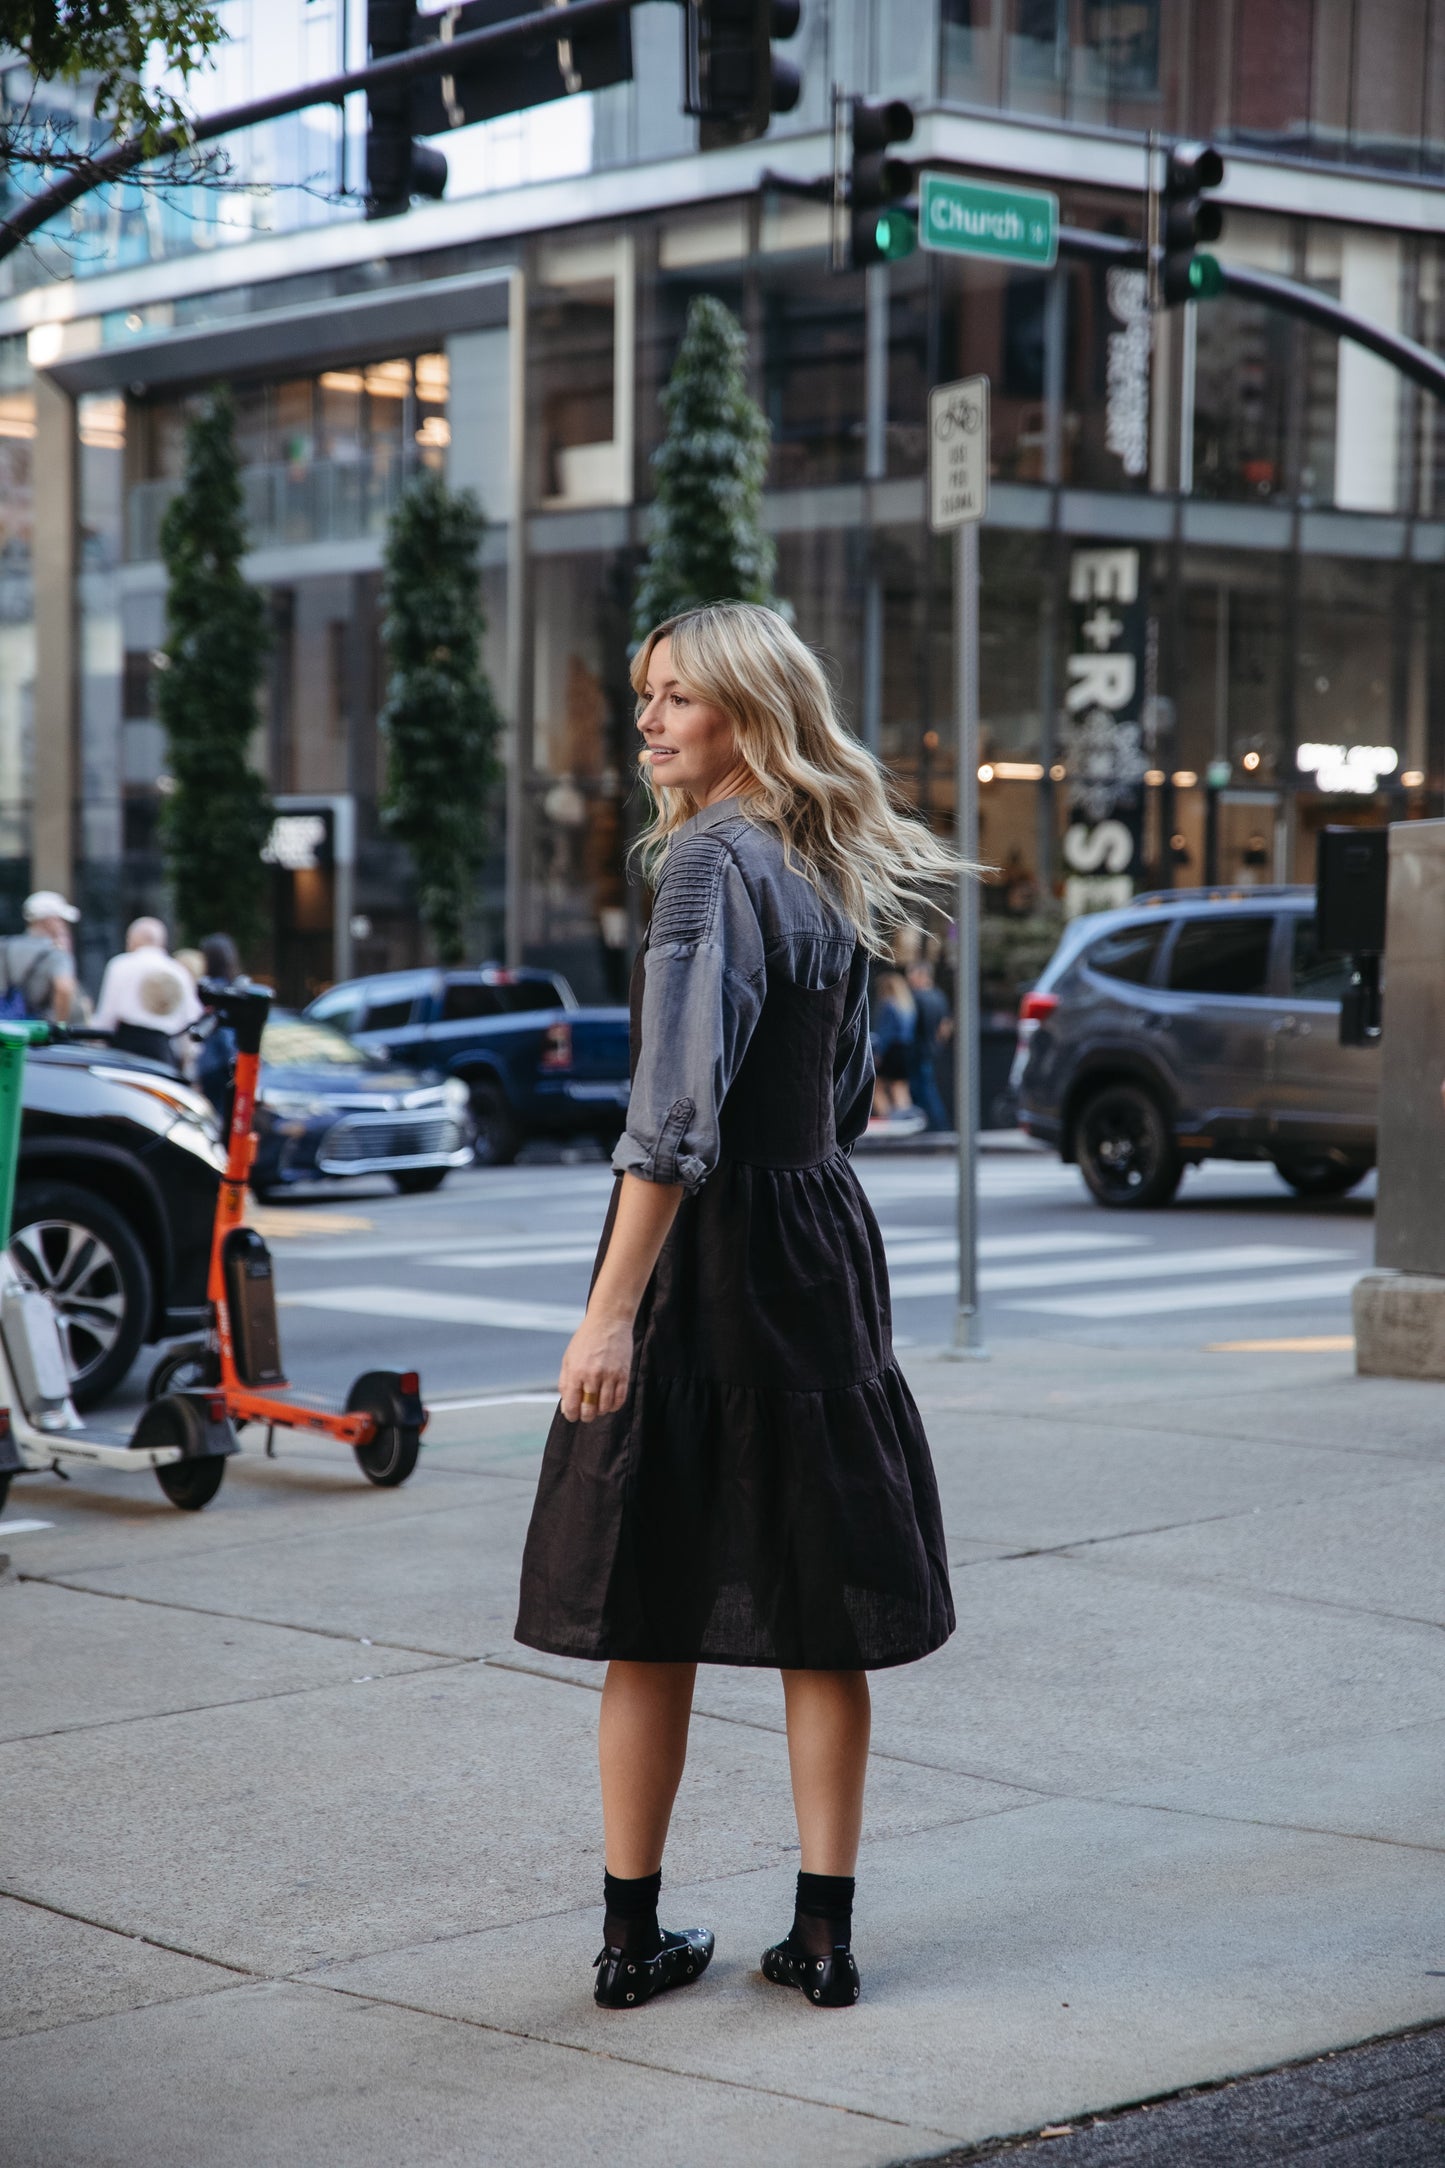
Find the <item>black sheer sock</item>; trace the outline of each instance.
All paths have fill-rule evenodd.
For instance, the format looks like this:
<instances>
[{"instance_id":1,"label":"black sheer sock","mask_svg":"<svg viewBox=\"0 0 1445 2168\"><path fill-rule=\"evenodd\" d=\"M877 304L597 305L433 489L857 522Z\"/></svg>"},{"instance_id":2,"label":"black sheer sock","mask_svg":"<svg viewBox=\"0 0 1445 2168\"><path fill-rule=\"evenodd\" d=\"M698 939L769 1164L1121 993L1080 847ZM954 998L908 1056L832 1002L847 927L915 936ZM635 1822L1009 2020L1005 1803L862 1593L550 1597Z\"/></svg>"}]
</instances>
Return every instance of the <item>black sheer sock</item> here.
<instances>
[{"instance_id":1,"label":"black sheer sock","mask_svg":"<svg viewBox=\"0 0 1445 2168\"><path fill-rule=\"evenodd\" d=\"M795 1917L788 1939L798 1953L811 1957L827 1957L838 1946L848 1946L851 1940L851 1916L855 1885L854 1877L815 1875L800 1871L798 1875Z\"/></svg>"},{"instance_id":2,"label":"black sheer sock","mask_svg":"<svg viewBox=\"0 0 1445 2168\"><path fill-rule=\"evenodd\" d=\"M663 1947L663 1937L658 1924L657 1908L661 1881L661 1871L643 1877L630 1879L615 1877L604 1869L604 1899L605 1903L604 1940L607 1946L624 1951L630 1957L649 1959Z\"/></svg>"}]
</instances>

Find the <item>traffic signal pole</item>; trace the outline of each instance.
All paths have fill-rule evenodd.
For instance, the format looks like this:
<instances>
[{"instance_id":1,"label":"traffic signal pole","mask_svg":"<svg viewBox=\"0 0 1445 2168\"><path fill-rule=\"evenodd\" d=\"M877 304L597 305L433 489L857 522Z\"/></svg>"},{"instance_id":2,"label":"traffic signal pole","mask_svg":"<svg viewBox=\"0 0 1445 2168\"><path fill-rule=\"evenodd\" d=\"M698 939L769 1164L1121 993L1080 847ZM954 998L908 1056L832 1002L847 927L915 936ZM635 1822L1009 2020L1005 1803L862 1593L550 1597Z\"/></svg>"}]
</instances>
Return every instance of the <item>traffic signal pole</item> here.
<instances>
[{"instance_id":1,"label":"traffic signal pole","mask_svg":"<svg viewBox=\"0 0 1445 2168\"><path fill-rule=\"evenodd\" d=\"M135 135L76 165L62 180L30 199L0 226L1 261L56 215L98 187L123 179L142 164L324 103L339 106L353 93L406 86L433 76L450 75L482 62L536 45L551 45L629 12L642 0L569 0L564 10L550 4L531 14L398 53L360 68L201 117L150 139Z\"/></svg>"},{"instance_id":2,"label":"traffic signal pole","mask_svg":"<svg viewBox=\"0 0 1445 2168\"><path fill-rule=\"evenodd\" d=\"M1353 341L1392 364L1402 374L1438 398L1445 399L1445 360L1412 340L1377 325L1316 290L1275 274L1220 262L1220 292L1290 313L1337 337ZM1058 237L1059 254L1145 269L1145 251L1137 241L1087 230L1060 227Z\"/></svg>"}]
</instances>

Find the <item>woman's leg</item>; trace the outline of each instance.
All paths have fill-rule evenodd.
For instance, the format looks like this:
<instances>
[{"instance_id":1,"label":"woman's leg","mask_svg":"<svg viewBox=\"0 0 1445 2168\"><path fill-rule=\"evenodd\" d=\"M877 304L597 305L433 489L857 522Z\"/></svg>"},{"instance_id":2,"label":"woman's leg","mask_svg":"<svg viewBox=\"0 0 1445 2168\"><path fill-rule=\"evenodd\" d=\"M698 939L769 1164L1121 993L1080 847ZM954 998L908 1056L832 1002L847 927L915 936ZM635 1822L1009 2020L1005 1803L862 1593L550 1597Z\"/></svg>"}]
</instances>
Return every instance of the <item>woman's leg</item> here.
<instances>
[{"instance_id":1,"label":"woman's leg","mask_svg":"<svg viewBox=\"0 0 1445 2168\"><path fill-rule=\"evenodd\" d=\"M694 1664L611 1661L602 1692L599 1741L606 1866L612 1876L630 1879L652 1875L660 1869L673 1804L684 1766L695 1675Z\"/></svg>"},{"instance_id":2,"label":"woman's leg","mask_svg":"<svg viewBox=\"0 0 1445 2168\"><path fill-rule=\"evenodd\" d=\"M790 1769L805 1874L847 1877L853 1875L862 1825L863 1800L870 1735L871 1705L866 1672L783 1670Z\"/></svg>"},{"instance_id":3,"label":"woman's leg","mask_svg":"<svg viewBox=\"0 0 1445 2168\"><path fill-rule=\"evenodd\" d=\"M645 2003L658 1993L687 1984L705 1971L713 1951L713 1934L707 1929L662 1930L657 1915L662 1859L673 1803L684 1765L695 1672L694 1665L612 1661L604 1682L599 1732L606 1857L604 1880L604 1947L596 1965L595 1999L601 2006L620 2009Z\"/></svg>"}]
</instances>

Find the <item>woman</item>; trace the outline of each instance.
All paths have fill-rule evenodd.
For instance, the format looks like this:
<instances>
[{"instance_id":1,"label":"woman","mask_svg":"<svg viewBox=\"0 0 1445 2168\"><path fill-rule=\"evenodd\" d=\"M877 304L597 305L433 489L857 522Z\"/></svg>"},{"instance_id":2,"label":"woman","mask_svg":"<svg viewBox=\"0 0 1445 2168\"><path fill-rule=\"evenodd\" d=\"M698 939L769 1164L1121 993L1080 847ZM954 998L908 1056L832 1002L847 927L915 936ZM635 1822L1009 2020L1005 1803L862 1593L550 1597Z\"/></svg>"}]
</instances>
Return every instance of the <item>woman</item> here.
<instances>
[{"instance_id":1,"label":"woman","mask_svg":"<svg viewBox=\"0 0 1445 2168\"><path fill-rule=\"evenodd\" d=\"M634 1076L614 1189L585 1318L568 1347L524 1557L518 1639L551 1653L608 1660L599 1727L606 1858L604 1948L596 1963L598 2004L626 2009L699 1975L713 1954L710 1930L662 1931L656 1916L663 1848L684 1758L697 1662L781 1669L802 1864L792 1930L762 1957L764 1974L822 2006L849 2006L860 1993L850 1920L871 1717L866 1671L913 1660L942 1644L954 1627L937 1492L919 1416L892 1358L886 1269L879 1232L844 1152L867 1124L872 1084L866 997L869 958L955 861L922 827L892 810L877 766L837 722L822 669L780 616L754 605L720 604L688 612L651 633L633 665L645 767L658 810L643 844L657 885L647 944L633 980Z\"/></svg>"}]
</instances>

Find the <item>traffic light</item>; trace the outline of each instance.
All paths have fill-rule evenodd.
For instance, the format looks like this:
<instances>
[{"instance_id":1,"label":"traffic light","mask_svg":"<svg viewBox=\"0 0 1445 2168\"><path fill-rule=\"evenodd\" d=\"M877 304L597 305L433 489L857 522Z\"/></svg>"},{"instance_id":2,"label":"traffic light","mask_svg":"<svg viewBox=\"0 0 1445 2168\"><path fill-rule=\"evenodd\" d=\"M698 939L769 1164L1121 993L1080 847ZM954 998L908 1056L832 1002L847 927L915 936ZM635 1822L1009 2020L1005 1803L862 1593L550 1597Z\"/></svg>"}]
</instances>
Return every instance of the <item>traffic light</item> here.
<instances>
[{"instance_id":1,"label":"traffic light","mask_svg":"<svg viewBox=\"0 0 1445 2168\"><path fill-rule=\"evenodd\" d=\"M565 10L557 10L557 35L538 38L522 50L505 51L445 74L424 76L413 87L411 117L413 132L428 136L630 80L633 74L631 20L626 12L567 35ZM415 17L415 42L457 38L539 12L543 0L464 0L440 13L433 11Z\"/></svg>"},{"instance_id":2,"label":"traffic light","mask_svg":"<svg viewBox=\"0 0 1445 2168\"><path fill-rule=\"evenodd\" d=\"M860 98L852 101L850 124L850 155L846 190L849 221L848 267L855 268L896 260L914 252L918 237L916 213L906 206L915 184L914 168L908 161L889 155L890 146L912 137L915 123L912 108L904 101L869 102Z\"/></svg>"},{"instance_id":3,"label":"traffic light","mask_svg":"<svg viewBox=\"0 0 1445 2168\"><path fill-rule=\"evenodd\" d=\"M801 0L686 0L684 110L701 121L700 139L703 150L749 141L765 134L773 113L791 111L799 102L802 85L798 66L773 50L773 41L791 38L801 25Z\"/></svg>"},{"instance_id":4,"label":"traffic light","mask_svg":"<svg viewBox=\"0 0 1445 2168\"><path fill-rule=\"evenodd\" d=\"M1223 159L1213 145L1181 142L1168 151L1161 212L1159 290L1165 306L1214 296L1222 290L1222 270L1214 256L1198 251L1198 243L1217 240L1223 229L1223 214L1219 203L1205 199L1203 192L1219 187L1224 177Z\"/></svg>"},{"instance_id":5,"label":"traffic light","mask_svg":"<svg viewBox=\"0 0 1445 2168\"><path fill-rule=\"evenodd\" d=\"M413 91L410 84L368 89L367 184L367 218L382 218L404 213L415 195L440 199L446 190L447 160L441 153L414 140ZM416 0L368 0L367 21L370 59L379 60L410 49L418 40Z\"/></svg>"}]
</instances>

